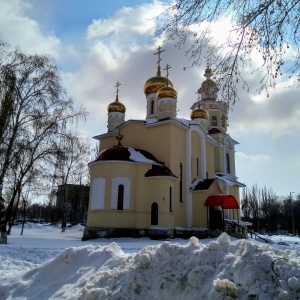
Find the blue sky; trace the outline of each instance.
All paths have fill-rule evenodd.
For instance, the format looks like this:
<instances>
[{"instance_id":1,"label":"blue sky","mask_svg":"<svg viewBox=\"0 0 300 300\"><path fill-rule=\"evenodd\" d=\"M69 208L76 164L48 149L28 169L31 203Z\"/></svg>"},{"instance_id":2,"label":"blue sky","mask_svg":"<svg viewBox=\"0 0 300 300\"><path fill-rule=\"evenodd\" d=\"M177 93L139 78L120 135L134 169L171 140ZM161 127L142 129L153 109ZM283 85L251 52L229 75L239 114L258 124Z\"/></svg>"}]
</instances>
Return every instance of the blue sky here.
<instances>
[{"instance_id":1,"label":"blue sky","mask_svg":"<svg viewBox=\"0 0 300 300\"><path fill-rule=\"evenodd\" d=\"M178 92L178 117L189 119L190 108L197 98L195 93L204 79L203 75L205 66L194 67L183 72L183 67L188 64L188 59L184 54L185 46L180 50L176 49L171 41L165 41L164 35L157 35L154 17L162 10L161 3L157 1L91 0L0 0L0 36L14 46L18 46L25 51L51 54L61 69L64 85L77 106L84 105L90 113L88 120L80 130L83 135L91 137L107 131L107 105L115 99L115 83L121 81L120 100L127 108L126 119L145 119L146 101L143 92L143 86L146 80L154 75L156 70L156 58L153 54L158 46L162 45L165 51L162 56L162 65L171 64L170 76ZM286 196L291 192L299 193L300 147L299 128L300 111L299 88L286 88L290 83L287 79L281 78L278 85L268 99L265 94L258 95L254 92L257 78L249 67L244 75L252 89L250 93L241 90L239 94L240 98L230 113L229 125L229 134L240 143L236 148L236 171L240 181L250 186L256 183L260 187L272 188L276 194ZM225 34L226 26L221 26L216 36Z\"/></svg>"}]
</instances>

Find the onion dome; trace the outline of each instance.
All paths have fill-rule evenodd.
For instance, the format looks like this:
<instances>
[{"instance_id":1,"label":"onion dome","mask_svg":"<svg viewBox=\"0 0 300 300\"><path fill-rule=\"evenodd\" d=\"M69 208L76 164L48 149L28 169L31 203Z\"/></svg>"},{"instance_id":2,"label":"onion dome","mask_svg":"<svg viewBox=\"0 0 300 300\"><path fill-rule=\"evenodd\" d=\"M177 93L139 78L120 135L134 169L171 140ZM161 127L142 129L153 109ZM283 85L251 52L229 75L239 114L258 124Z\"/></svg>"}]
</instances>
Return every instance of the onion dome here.
<instances>
[{"instance_id":1,"label":"onion dome","mask_svg":"<svg viewBox=\"0 0 300 300\"><path fill-rule=\"evenodd\" d=\"M116 100L108 105L107 109L109 114L111 112L116 112L125 113L126 109L126 107L120 102L119 101L118 96L119 90L119 86L122 85L118 82L117 81L116 88L117 86L116 96Z\"/></svg>"},{"instance_id":2,"label":"onion dome","mask_svg":"<svg viewBox=\"0 0 300 300\"><path fill-rule=\"evenodd\" d=\"M160 68L159 66L156 75L156 76L150 78L145 82L144 87L144 92L146 96L147 96L152 93L155 93L160 89L168 85L171 87L175 87L174 86L171 80L162 75Z\"/></svg>"},{"instance_id":3,"label":"onion dome","mask_svg":"<svg viewBox=\"0 0 300 300\"><path fill-rule=\"evenodd\" d=\"M208 113L205 109L201 108L200 109L200 104L198 104L197 108L192 111L190 115L191 119L192 120L201 118L202 119L208 119Z\"/></svg>"},{"instance_id":4,"label":"onion dome","mask_svg":"<svg viewBox=\"0 0 300 300\"><path fill-rule=\"evenodd\" d=\"M161 88L157 91L157 97L158 99L165 98L170 98L177 99L178 94L175 88L170 86L166 86Z\"/></svg>"},{"instance_id":5,"label":"onion dome","mask_svg":"<svg viewBox=\"0 0 300 300\"><path fill-rule=\"evenodd\" d=\"M217 93L219 90L217 83L213 80L210 78L214 75L213 74L212 70L208 67L205 70L205 74L203 75L207 78L202 84L198 91L198 93L200 93L202 97L202 99L210 98L216 98L217 94Z\"/></svg>"},{"instance_id":6,"label":"onion dome","mask_svg":"<svg viewBox=\"0 0 300 300\"><path fill-rule=\"evenodd\" d=\"M116 100L108 105L107 109L109 113L112 112L118 112L125 113L126 109L124 105L116 99Z\"/></svg>"},{"instance_id":7,"label":"onion dome","mask_svg":"<svg viewBox=\"0 0 300 300\"><path fill-rule=\"evenodd\" d=\"M171 67L167 64L165 71L166 69L167 71L167 77L166 75L167 80L166 82L166 86L165 86L161 88L157 91L157 97L158 99L165 98L172 98L176 100L178 95L178 94L174 86L169 86L169 70Z\"/></svg>"}]
</instances>

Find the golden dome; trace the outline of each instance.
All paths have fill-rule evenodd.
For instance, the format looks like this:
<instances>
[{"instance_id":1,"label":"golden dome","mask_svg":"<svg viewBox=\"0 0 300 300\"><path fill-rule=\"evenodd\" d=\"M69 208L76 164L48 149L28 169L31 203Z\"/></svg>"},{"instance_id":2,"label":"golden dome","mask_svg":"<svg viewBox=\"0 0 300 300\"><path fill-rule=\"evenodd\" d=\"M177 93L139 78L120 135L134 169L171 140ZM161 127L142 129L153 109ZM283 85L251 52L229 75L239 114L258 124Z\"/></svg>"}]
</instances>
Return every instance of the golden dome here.
<instances>
[{"instance_id":1,"label":"golden dome","mask_svg":"<svg viewBox=\"0 0 300 300\"><path fill-rule=\"evenodd\" d=\"M165 86L161 88L157 91L157 97L158 99L165 98L170 98L177 99L178 94L175 88L174 88L170 86Z\"/></svg>"},{"instance_id":2,"label":"golden dome","mask_svg":"<svg viewBox=\"0 0 300 300\"><path fill-rule=\"evenodd\" d=\"M108 113L113 112L118 112L125 113L126 109L124 105L116 99L115 101L109 104L107 108L108 112Z\"/></svg>"},{"instance_id":3,"label":"golden dome","mask_svg":"<svg viewBox=\"0 0 300 300\"><path fill-rule=\"evenodd\" d=\"M211 70L208 66L205 70L205 74L204 75L207 79L202 83L200 88L198 89L198 93L200 93L202 97L202 99L208 99L206 98L212 99L216 98L217 94L217 93L219 90L218 84L213 80L211 78L213 75L212 68Z\"/></svg>"},{"instance_id":4,"label":"golden dome","mask_svg":"<svg viewBox=\"0 0 300 300\"><path fill-rule=\"evenodd\" d=\"M209 74L213 75L212 69L209 67L208 66L205 70L205 74Z\"/></svg>"},{"instance_id":5,"label":"golden dome","mask_svg":"<svg viewBox=\"0 0 300 300\"><path fill-rule=\"evenodd\" d=\"M197 109L196 107L196 109L192 111L190 115L191 119L192 120L200 118L204 119L208 119L208 112L204 109L198 107Z\"/></svg>"},{"instance_id":6,"label":"golden dome","mask_svg":"<svg viewBox=\"0 0 300 300\"><path fill-rule=\"evenodd\" d=\"M174 87L174 86L171 80L163 76L160 70L160 68L158 68L156 76L150 78L145 82L144 87L144 92L147 97L149 94L157 92L160 89L166 86L168 80L168 84L170 87Z\"/></svg>"}]
</instances>

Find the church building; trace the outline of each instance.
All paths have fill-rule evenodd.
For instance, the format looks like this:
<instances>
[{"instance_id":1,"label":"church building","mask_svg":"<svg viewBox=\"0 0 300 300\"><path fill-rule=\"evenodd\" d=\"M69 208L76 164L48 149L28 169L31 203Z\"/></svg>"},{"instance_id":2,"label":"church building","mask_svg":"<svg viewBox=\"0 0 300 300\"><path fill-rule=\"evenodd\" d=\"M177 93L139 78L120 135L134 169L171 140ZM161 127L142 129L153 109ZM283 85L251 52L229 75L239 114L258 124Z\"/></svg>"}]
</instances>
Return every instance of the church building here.
<instances>
[{"instance_id":1,"label":"church building","mask_svg":"<svg viewBox=\"0 0 300 300\"><path fill-rule=\"evenodd\" d=\"M145 81L144 88L146 112L145 120L125 120L125 105L119 101L119 83L117 83L116 99L108 105L108 131L93 138L99 140L100 151L96 159L89 163L90 173L90 192L87 225L82 239L119 236L134 236L173 237L185 232L221 229L224 219L239 220L239 188L245 186L237 180L235 169L235 145L239 144L227 133L228 105L217 98L219 89L217 83L212 79L213 73L210 67L206 67L202 85L198 89L198 100L191 104L191 113L187 119L177 118L177 103L180 99L173 83L169 77L169 65L166 66L166 77L162 73L160 63L161 47L158 47L157 74Z\"/></svg>"}]
</instances>

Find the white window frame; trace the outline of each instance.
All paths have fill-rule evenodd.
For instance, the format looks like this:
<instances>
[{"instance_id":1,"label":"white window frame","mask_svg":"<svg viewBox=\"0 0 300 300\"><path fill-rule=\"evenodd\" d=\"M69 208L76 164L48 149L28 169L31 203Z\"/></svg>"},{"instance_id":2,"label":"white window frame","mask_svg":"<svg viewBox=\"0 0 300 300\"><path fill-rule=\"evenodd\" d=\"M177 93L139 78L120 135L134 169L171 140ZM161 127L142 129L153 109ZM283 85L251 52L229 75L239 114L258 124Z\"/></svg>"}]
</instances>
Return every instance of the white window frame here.
<instances>
[{"instance_id":1,"label":"white window frame","mask_svg":"<svg viewBox=\"0 0 300 300\"><path fill-rule=\"evenodd\" d=\"M124 210L129 210L130 208L130 179L123 177L115 177L117 178L113 178L112 182L111 201L111 209L113 209L117 210L118 204L118 190L119 185L123 185L124 187L123 209Z\"/></svg>"},{"instance_id":2,"label":"white window frame","mask_svg":"<svg viewBox=\"0 0 300 300\"><path fill-rule=\"evenodd\" d=\"M90 205L90 209L93 210L99 210L104 209L105 188L105 179L103 178L94 178L92 182L91 198Z\"/></svg>"}]
</instances>

